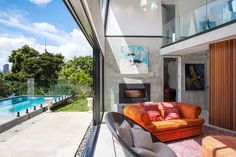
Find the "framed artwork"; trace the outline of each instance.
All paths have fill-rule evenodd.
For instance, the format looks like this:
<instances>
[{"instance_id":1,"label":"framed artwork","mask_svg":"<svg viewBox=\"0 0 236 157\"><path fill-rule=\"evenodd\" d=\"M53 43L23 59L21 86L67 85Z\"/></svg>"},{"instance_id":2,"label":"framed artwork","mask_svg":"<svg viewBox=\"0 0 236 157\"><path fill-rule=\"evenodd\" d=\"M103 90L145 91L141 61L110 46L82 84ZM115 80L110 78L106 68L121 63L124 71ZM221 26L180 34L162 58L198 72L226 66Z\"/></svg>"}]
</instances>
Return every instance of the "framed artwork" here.
<instances>
[{"instance_id":1,"label":"framed artwork","mask_svg":"<svg viewBox=\"0 0 236 157\"><path fill-rule=\"evenodd\" d=\"M205 88L205 79L204 64L185 64L185 90L187 91L194 90L192 91L197 90L204 90Z\"/></svg>"},{"instance_id":2,"label":"framed artwork","mask_svg":"<svg viewBox=\"0 0 236 157\"><path fill-rule=\"evenodd\" d=\"M142 46L130 46L124 45L126 46L120 46L119 65L121 73L122 74L148 74L148 61L149 63L148 56L148 50L146 47Z\"/></svg>"}]
</instances>

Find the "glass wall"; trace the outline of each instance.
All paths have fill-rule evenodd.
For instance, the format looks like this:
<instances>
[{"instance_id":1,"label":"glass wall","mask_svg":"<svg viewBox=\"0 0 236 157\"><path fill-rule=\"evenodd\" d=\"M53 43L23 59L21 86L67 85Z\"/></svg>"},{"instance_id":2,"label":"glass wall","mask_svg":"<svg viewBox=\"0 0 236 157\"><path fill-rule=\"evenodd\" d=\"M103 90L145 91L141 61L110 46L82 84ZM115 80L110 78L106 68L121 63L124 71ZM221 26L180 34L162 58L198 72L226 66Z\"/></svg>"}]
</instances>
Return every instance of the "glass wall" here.
<instances>
[{"instance_id":1,"label":"glass wall","mask_svg":"<svg viewBox=\"0 0 236 157\"><path fill-rule=\"evenodd\" d=\"M180 40L205 31L209 30L226 23L236 20L236 0L206 0L192 1L190 2L186 0L180 0L175 6L179 9L178 10L174 19L170 20L166 23L163 26L163 34L165 39L163 44L166 45Z\"/></svg>"}]
</instances>

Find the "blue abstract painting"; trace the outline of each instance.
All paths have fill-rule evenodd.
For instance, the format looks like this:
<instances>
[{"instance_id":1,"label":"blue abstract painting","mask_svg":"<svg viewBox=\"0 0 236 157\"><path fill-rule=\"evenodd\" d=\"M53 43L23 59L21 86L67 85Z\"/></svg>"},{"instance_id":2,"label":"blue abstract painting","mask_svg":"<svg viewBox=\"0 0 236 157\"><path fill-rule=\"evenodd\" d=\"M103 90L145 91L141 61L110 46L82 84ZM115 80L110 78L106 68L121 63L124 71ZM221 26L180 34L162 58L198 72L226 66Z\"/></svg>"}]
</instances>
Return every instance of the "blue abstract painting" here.
<instances>
[{"instance_id":1,"label":"blue abstract painting","mask_svg":"<svg viewBox=\"0 0 236 157\"><path fill-rule=\"evenodd\" d=\"M122 74L148 74L148 49L143 46L129 46L125 45L120 47L120 59L119 57L120 65L119 64L120 68Z\"/></svg>"}]
</instances>

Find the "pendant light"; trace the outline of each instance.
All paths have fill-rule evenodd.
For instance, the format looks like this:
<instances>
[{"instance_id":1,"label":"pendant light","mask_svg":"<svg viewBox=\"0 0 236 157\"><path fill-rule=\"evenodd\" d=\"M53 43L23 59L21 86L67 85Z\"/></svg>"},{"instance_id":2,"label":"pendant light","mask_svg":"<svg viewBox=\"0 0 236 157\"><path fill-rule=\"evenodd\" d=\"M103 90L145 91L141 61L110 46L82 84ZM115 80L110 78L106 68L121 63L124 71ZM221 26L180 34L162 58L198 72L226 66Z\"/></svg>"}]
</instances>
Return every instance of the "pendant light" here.
<instances>
[{"instance_id":1,"label":"pendant light","mask_svg":"<svg viewBox=\"0 0 236 157\"><path fill-rule=\"evenodd\" d=\"M153 10L157 9L158 8L158 4L157 0L140 0L140 6L144 11Z\"/></svg>"}]
</instances>

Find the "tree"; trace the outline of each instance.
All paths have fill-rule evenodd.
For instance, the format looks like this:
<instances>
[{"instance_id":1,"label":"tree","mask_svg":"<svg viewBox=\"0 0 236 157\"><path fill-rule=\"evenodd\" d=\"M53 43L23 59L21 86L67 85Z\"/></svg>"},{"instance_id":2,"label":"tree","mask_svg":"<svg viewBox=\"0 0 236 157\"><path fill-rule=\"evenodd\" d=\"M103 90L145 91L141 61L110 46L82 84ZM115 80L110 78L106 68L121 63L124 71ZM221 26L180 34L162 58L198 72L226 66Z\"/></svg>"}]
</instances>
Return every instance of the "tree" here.
<instances>
[{"instance_id":1,"label":"tree","mask_svg":"<svg viewBox=\"0 0 236 157\"><path fill-rule=\"evenodd\" d=\"M29 58L33 57L37 57L39 54L40 53L27 45L25 45L23 46L17 50L13 50L11 55L9 57L9 62L13 63L12 67L12 71L13 73L17 73L21 71L22 69L22 68L24 61L28 59Z\"/></svg>"},{"instance_id":2,"label":"tree","mask_svg":"<svg viewBox=\"0 0 236 157\"><path fill-rule=\"evenodd\" d=\"M12 88L10 82L5 80L4 76L0 71L0 97L6 97L11 94L12 90Z\"/></svg>"},{"instance_id":3,"label":"tree","mask_svg":"<svg viewBox=\"0 0 236 157\"><path fill-rule=\"evenodd\" d=\"M58 78L58 74L62 68L62 67L64 63L64 57L60 54L54 54L48 52L44 53L39 55L40 56L28 58L23 64L22 71L27 77L31 77L37 79L42 79L51 78L56 79Z\"/></svg>"},{"instance_id":4,"label":"tree","mask_svg":"<svg viewBox=\"0 0 236 157\"><path fill-rule=\"evenodd\" d=\"M75 63L78 67L79 69L83 70L86 74L90 75L91 78L93 74L93 61L92 56L82 56L74 59Z\"/></svg>"},{"instance_id":5,"label":"tree","mask_svg":"<svg viewBox=\"0 0 236 157\"><path fill-rule=\"evenodd\" d=\"M25 94L27 89L27 78L34 78L35 80L36 90L37 94L47 93L50 87L51 80L56 81L54 80L58 79L58 74L62 68L64 64L64 58L65 57L60 54L55 54L47 52L40 54L39 52L32 48L27 45L25 45L20 48L16 50L13 50L11 55L9 56L9 60L12 64L12 71L8 73L5 77L6 80L11 81L11 85L13 88L13 92L19 95Z\"/></svg>"},{"instance_id":6,"label":"tree","mask_svg":"<svg viewBox=\"0 0 236 157\"><path fill-rule=\"evenodd\" d=\"M58 74L62 67L64 63L64 57L60 54L55 54L47 52L41 54L37 51L27 45L25 45L17 50L13 50L11 55L9 56L9 60L12 64L12 72L8 77L8 79L10 75L13 78L22 79L31 78L35 78L36 80L52 78L58 78Z\"/></svg>"},{"instance_id":7,"label":"tree","mask_svg":"<svg viewBox=\"0 0 236 157\"><path fill-rule=\"evenodd\" d=\"M91 96L91 87L93 82L92 77L93 68L92 65L93 61L91 56L86 56L84 57L80 56L82 57L75 58L67 62L63 67L59 74L59 79L66 80L67 80L72 83L73 87L71 88L73 89L72 92L74 95L80 95L78 96L82 98L82 97Z\"/></svg>"},{"instance_id":8,"label":"tree","mask_svg":"<svg viewBox=\"0 0 236 157\"><path fill-rule=\"evenodd\" d=\"M74 58L74 59L67 62L63 67L59 74L59 78L62 79L67 79L73 81L73 83L80 85L92 85L92 74L93 70L92 63L92 57L90 56L80 56L82 57Z\"/></svg>"}]
</instances>

